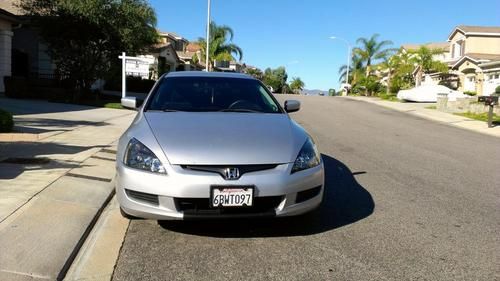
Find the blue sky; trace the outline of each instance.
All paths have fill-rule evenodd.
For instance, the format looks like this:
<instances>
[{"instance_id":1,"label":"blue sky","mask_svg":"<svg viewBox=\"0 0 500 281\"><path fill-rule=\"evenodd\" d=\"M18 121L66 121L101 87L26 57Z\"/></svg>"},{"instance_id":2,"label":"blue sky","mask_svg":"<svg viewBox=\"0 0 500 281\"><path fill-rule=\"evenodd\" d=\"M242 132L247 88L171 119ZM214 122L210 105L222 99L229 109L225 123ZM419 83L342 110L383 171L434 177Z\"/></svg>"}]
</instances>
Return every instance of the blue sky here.
<instances>
[{"instance_id":1,"label":"blue sky","mask_svg":"<svg viewBox=\"0 0 500 281\"><path fill-rule=\"evenodd\" d=\"M319 89L338 88L338 67L346 63L347 47L342 41L328 39L333 35L347 39L354 45L358 37L368 37L375 33L379 33L381 39L393 40L395 48L405 43L421 43L437 41L446 41L448 35L457 24L500 26L500 0L482 0L468 1L462 0L444 1L427 0L413 1L381 0L377 1L359 0L355 1L315 0L212 0L212 19L218 24L225 24L233 28L235 35L233 42L239 45L244 51L243 61L260 68L283 66L287 68L289 79L297 75L304 81L307 89ZM177 33L192 41L205 35L207 0L149 0L157 13L159 29Z\"/></svg>"}]
</instances>

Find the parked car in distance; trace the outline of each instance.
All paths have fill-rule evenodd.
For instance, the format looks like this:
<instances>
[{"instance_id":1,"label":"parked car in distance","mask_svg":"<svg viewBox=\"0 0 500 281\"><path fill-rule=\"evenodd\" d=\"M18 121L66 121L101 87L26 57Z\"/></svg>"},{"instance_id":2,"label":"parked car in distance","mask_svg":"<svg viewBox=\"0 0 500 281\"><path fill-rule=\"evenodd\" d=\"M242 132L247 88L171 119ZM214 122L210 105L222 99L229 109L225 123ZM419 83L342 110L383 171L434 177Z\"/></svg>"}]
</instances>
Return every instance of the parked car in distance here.
<instances>
[{"instance_id":1,"label":"parked car in distance","mask_svg":"<svg viewBox=\"0 0 500 281\"><path fill-rule=\"evenodd\" d=\"M244 74L195 72L174 72L160 78L138 111L136 118L119 140L117 156L116 193L123 215L159 220L291 216L306 213L318 207L322 201L324 186L324 173L323 162L314 142L307 132L289 117L288 113L300 110L300 102L288 99L282 107L262 82ZM121 103L126 107L135 108L135 98L124 98Z\"/></svg>"},{"instance_id":2,"label":"parked car in distance","mask_svg":"<svg viewBox=\"0 0 500 281\"><path fill-rule=\"evenodd\" d=\"M416 102L436 102L439 94L447 93L448 100L453 101L457 98L464 98L470 96L465 95L459 91L452 90L442 85L423 85L410 89L404 90L400 90L397 95L397 98L401 100Z\"/></svg>"}]
</instances>

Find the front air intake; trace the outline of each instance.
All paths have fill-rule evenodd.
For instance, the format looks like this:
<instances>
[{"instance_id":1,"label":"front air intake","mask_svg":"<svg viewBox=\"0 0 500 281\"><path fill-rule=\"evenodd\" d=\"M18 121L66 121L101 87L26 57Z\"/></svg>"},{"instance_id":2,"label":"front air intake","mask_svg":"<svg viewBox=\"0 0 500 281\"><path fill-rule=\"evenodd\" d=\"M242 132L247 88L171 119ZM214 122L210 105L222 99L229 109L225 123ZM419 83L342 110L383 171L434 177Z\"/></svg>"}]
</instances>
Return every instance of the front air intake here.
<instances>
[{"instance_id":1,"label":"front air intake","mask_svg":"<svg viewBox=\"0 0 500 281\"><path fill-rule=\"evenodd\" d=\"M157 206L159 205L159 200L157 195L146 193L136 191L125 189L127 196L134 200L138 201L142 203L145 203Z\"/></svg>"}]
</instances>

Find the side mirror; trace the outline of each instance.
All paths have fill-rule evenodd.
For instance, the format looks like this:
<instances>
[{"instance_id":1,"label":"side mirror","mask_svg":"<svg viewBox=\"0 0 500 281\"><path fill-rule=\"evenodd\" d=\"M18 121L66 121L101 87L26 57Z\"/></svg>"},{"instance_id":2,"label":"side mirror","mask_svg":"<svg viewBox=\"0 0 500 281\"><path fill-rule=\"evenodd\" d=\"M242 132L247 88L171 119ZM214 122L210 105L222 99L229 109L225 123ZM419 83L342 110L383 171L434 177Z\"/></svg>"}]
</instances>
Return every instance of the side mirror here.
<instances>
[{"instance_id":1,"label":"side mirror","mask_svg":"<svg viewBox=\"0 0 500 281\"><path fill-rule=\"evenodd\" d=\"M284 107L285 111L289 113L299 111L300 107L300 102L296 100L286 100L284 104Z\"/></svg>"},{"instance_id":2,"label":"side mirror","mask_svg":"<svg viewBox=\"0 0 500 281\"><path fill-rule=\"evenodd\" d=\"M124 108L131 109L136 109L137 107L137 102L136 97L125 97L121 99L121 104Z\"/></svg>"}]
</instances>

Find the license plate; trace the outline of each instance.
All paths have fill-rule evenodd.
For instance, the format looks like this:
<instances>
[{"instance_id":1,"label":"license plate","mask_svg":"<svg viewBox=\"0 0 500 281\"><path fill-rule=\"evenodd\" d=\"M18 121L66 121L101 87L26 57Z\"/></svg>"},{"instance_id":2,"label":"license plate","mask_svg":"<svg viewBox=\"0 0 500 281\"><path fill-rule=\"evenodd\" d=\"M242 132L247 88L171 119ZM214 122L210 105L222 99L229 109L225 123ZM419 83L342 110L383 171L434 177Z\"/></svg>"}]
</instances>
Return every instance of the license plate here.
<instances>
[{"instance_id":1,"label":"license plate","mask_svg":"<svg viewBox=\"0 0 500 281\"><path fill-rule=\"evenodd\" d=\"M213 187L211 197L211 207L243 207L252 206L253 202L253 195L254 187Z\"/></svg>"}]
</instances>

